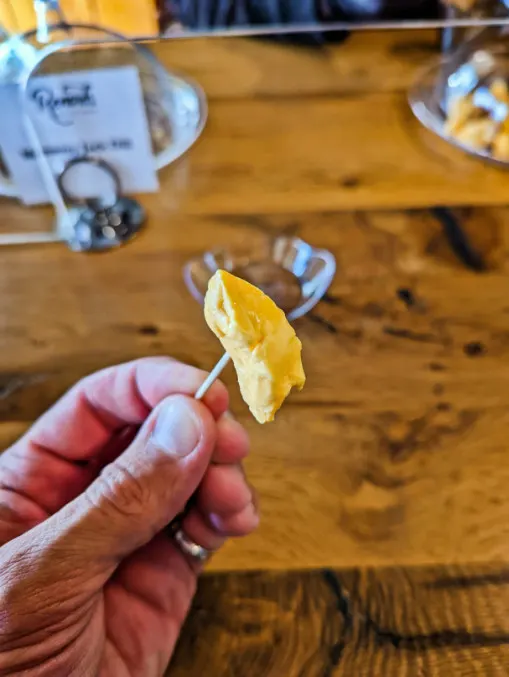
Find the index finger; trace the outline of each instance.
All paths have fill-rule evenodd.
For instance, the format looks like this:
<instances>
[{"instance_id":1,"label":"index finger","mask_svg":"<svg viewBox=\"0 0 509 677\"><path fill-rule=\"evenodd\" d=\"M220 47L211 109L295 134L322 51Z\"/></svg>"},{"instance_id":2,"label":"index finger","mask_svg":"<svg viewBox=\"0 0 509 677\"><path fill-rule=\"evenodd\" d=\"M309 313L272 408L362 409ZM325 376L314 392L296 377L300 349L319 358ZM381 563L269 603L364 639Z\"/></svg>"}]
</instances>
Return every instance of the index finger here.
<instances>
[{"instance_id":1,"label":"index finger","mask_svg":"<svg viewBox=\"0 0 509 677\"><path fill-rule=\"evenodd\" d=\"M104 447L114 433L126 426L139 425L145 420L153 408L168 396L175 394L193 395L207 376L206 372L168 358L145 358L109 368L88 376L77 384L37 421L24 439L69 460L88 460ZM224 385L217 381L202 400L217 420L228 408L228 394Z\"/></svg>"}]
</instances>

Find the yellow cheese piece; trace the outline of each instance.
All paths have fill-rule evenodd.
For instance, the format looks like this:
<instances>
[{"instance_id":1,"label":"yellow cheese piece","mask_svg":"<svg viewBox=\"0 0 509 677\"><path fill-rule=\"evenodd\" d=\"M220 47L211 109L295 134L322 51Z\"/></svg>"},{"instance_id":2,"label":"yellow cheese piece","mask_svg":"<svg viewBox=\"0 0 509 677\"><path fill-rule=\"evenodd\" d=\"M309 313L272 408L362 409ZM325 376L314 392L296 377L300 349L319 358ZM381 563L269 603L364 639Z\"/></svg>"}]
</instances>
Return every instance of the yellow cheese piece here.
<instances>
[{"instance_id":1,"label":"yellow cheese piece","mask_svg":"<svg viewBox=\"0 0 509 677\"><path fill-rule=\"evenodd\" d=\"M494 157L500 160L509 161L509 135L506 133L501 133L496 136L494 140L492 149Z\"/></svg>"},{"instance_id":2,"label":"yellow cheese piece","mask_svg":"<svg viewBox=\"0 0 509 677\"><path fill-rule=\"evenodd\" d=\"M293 387L302 388L306 380L301 359L302 345L282 310L267 296L255 286L223 270L218 270L210 280L205 300L204 314L207 323L232 359L237 373L241 394L258 422L265 423L273 420L276 413Z\"/></svg>"},{"instance_id":3,"label":"yellow cheese piece","mask_svg":"<svg viewBox=\"0 0 509 677\"><path fill-rule=\"evenodd\" d=\"M507 82L501 77L494 79L489 88L492 95L501 102L507 104L509 103L509 88Z\"/></svg>"},{"instance_id":4,"label":"yellow cheese piece","mask_svg":"<svg viewBox=\"0 0 509 677\"><path fill-rule=\"evenodd\" d=\"M464 97L463 96L452 99L449 103L445 128L446 133L453 136L459 132L475 112L475 107L472 101L472 98L468 96Z\"/></svg>"}]
</instances>

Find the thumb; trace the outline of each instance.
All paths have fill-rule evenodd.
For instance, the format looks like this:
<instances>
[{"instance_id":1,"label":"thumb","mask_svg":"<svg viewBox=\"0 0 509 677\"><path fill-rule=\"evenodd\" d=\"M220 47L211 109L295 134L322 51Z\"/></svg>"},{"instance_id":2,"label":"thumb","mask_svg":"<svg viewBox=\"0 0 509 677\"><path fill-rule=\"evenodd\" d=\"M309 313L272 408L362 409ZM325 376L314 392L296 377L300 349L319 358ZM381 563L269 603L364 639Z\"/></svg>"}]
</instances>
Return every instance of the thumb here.
<instances>
[{"instance_id":1,"label":"thumb","mask_svg":"<svg viewBox=\"0 0 509 677\"><path fill-rule=\"evenodd\" d=\"M0 548L0 595L8 611L10 632L15 634L18 623L29 617L35 628L39 622L47 629L49 620L64 619L67 625L76 609L76 598L80 601L80 613L84 603L111 575L121 560L148 542L180 512L199 484L209 464L216 438L216 425L210 411L201 403L184 396L172 396L162 402L151 414L133 442L89 487L86 492L48 519ZM26 627L22 624L22 638L26 638ZM19 607L24 613L14 613Z\"/></svg>"},{"instance_id":2,"label":"thumb","mask_svg":"<svg viewBox=\"0 0 509 677\"><path fill-rule=\"evenodd\" d=\"M92 569L105 571L148 542L180 513L198 486L208 466L216 440L216 426L212 415L204 405L188 397L178 395L167 398L151 414L130 446L112 463L104 468L100 475L82 495L40 526L52 531L52 537L46 532L45 539L64 554L66 563L95 564Z\"/></svg>"}]
</instances>

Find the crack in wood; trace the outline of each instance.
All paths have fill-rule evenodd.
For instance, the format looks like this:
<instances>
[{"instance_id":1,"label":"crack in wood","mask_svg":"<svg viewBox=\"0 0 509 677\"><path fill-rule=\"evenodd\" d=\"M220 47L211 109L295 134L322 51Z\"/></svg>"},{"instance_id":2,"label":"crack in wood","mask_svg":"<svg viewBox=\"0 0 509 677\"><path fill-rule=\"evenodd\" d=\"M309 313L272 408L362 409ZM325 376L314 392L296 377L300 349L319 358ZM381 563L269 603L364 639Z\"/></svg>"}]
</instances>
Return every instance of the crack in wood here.
<instances>
[{"instance_id":1,"label":"crack in wood","mask_svg":"<svg viewBox=\"0 0 509 677\"><path fill-rule=\"evenodd\" d=\"M333 673L334 669L340 664L344 650L353 631L354 616L352 612L350 598L348 593L344 588L337 574L333 571L329 569L322 570L323 579L334 596L335 604L337 610L343 620L343 637L337 639L329 648L328 652L329 664L324 668L323 677L330 677Z\"/></svg>"},{"instance_id":2,"label":"crack in wood","mask_svg":"<svg viewBox=\"0 0 509 677\"><path fill-rule=\"evenodd\" d=\"M433 589L446 589L451 588L466 589L474 587L490 585L491 586L499 586L509 583L509 570L504 570L494 573L485 573L476 575L464 576L459 575L455 576L438 578L431 582L426 584L426 587Z\"/></svg>"},{"instance_id":3,"label":"crack in wood","mask_svg":"<svg viewBox=\"0 0 509 677\"><path fill-rule=\"evenodd\" d=\"M26 388L43 381L48 377L44 374L30 375L24 375L20 374L16 375L12 375L0 374L0 400L5 400L15 393Z\"/></svg>"},{"instance_id":4,"label":"crack in wood","mask_svg":"<svg viewBox=\"0 0 509 677\"><path fill-rule=\"evenodd\" d=\"M375 642L380 646L390 643L396 650L425 651L441 648L492 647L509 645L509 633L503 632L492 633L463 628L438 630L427 633L407 633L382 627L367 611L355 611L350 594L344 587L337 572L324 569L322 576L337 600L337 607L343 617L345 625L345 645L354 635L356 620L360 622L358 628L359 640L369 642L370 634L374 635ZM423 587L433 589L468 588L476 586L504 584L509 582L509 569L497 573L452 577L441 577L431 583L423 583Z\"/></svg>"},{"instance_id":5,"label":"crack in wood","mask_svg":"<svg viewBox=\"0 0 509 677\"><path fill-rule=\"evenodd\" d=\"M388 335L417 342L429 343L433 343L442 345L442 340L433 334L424 332L416 332L409 329L390 326L383 326L383 332Z\"/></svg>"},{"instance_id":6,"label":"crack in wood","mask_svg":"<svg viewBox=\"0 0 509 677\"><path fill-rule=\"evenodd\" d=\"M401 288L401 287L396 290L396 294L399 299L404 303L407 308L410 308L416 305L417 301L416 297L412 289L408 288Z\"/></svg>"},{"instance_id":7,"label":"crack in wood","mask_svg":"<svg viewBox=\"0 0 509 677\"><path fill-rule=\"evenodd\" d=\"M318 325L322 327L329 333L333 334L337 334L338 330L334 324L317 313L313 312L309 312L307 316L311 321Z\"/></svg>"},{"instance_id":8,"label":"crack in wood","mask_svg":"<svg viewBox=\"0 0 509 677\"><path fill-rule=\"evenodd\" d=\"M464 629L439 631L427 634L404 634L382 628L372 619L366 616L366 623L365 634L367 635L370 629L374 634L376 642L380 644L391 644L394 648L415 651L420 651L438 648L451 647L457 648L474 647L500 646L509 644L509 634L503 633L499 635L488 634Z\"/></svg>"},{"instance_id":9,"label":"crack in wood","mask_svg":"<svg viewBox=\"0 0 509 677\"><path fill-rule=\"evenodd\" d=\"M321 300L325 303L336 306L342 305L343 302L341 298L330 293L326 291Z\"/></svg>"},{"instance_id":10,"label":"crack in wood","mask_svg":"<svg viewBox=\"0 0 509 677\"><path fill-rule=\"evenodd\" d=\"M430 214L441 224L444 235L451 249L459 260L468 268L476 272L486 272L487 266L481 254L473 247L467 234L464 230L460 219L456 217L454 211L445 207L438 206L430 209Z\"/></svg>"}]
</instances>

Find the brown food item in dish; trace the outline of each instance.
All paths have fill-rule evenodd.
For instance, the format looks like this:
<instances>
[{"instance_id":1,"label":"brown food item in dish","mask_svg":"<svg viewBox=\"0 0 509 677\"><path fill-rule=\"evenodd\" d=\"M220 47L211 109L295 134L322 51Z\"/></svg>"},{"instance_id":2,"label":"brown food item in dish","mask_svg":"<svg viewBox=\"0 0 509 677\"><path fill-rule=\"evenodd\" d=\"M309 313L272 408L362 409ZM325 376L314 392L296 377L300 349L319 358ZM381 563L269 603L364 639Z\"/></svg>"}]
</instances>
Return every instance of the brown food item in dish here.
<instances>
[{"instance_id":1,"label":"brown food item in dish","mask_svg":"<svg viewBox=\"0 0 509 677\"><path fill-rule=\"evenodd\" d=\"M299 280L293 273L274 262L254 262L244 266L233 269L232 274L248 282L262 290L280 308L287 314L299 304L302 298L302 292Z\"/></svg>"},{"instance_id":2,"label":"brown food item in dish","mask_svg":"<svg viewBox=\"0 0 509 677\"><path fill-rule=\"evenodd\" d=\"M488 104L490 99L489 94L494 98L493 111L488 110L475 104L473 94L452 99L449 103L444 128L446 134L469 149L490 154L493 158L504 161L509 160L509 114L502 121L500 117L499 104L509 108L509 85L502 77L495 77L488 88ZM496 115L492 112L496 111Z\"/></svg>"}]
</instances>

